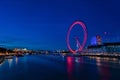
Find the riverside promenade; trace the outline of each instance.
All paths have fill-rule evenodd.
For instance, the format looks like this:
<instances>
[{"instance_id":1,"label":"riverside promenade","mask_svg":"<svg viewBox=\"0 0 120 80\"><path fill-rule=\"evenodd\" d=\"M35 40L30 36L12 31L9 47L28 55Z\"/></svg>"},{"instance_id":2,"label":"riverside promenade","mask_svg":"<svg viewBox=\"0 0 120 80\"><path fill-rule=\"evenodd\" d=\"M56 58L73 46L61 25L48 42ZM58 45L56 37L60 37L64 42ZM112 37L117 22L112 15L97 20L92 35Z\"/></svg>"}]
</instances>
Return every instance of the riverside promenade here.
<instances>
[{"instance_id":1,"label":"riverside promenade","mask_svg":"<svg viewBox=\"0 0 120 80\"><path fill-rule=\"evenodd\" d=\"M4 53L0 53L0 56L15 56L19 54L14 53L10 53L8 54Z\"/></svg>"},{"instance_id":2,"label":"riverside promenade","mask_svg":"<svg viewBox=\"0 0 120 80\"><path fill-rule=\"evenodd\" d=\"M76 57L87 56L99 57L103 57L116 58L120 58L120 54L118 53L111 53L113 54L107 53L82 53L78 54L69 54L65 56L72 56Z\"/></svg>"}]
</instances>

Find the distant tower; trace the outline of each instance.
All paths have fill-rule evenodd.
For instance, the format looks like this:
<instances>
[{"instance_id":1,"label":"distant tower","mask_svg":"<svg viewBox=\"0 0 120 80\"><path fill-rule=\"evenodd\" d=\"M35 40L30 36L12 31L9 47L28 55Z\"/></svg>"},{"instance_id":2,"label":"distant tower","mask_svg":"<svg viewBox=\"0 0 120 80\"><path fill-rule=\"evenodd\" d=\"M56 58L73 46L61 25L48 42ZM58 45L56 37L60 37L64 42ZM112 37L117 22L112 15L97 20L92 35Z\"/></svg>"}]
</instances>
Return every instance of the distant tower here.
<instances>
[{"instance_id":1,"label":"distant tower","mask_svg":"<svg viewBox=\"0 0 120 80\"><path fill-rule=\"evenodd\" d=\"M96 37L97 41L97 45L101 45L102 44L102 40L101 36L97 35Z\"/></svg>"},{"instance_id":2,"label":"distant tower","mask_svg":"<svg viewBox=\"0 0 120 80\"><path fill-rule=\"evenodd\" d=\"M101 36L98 35L94 37L91 39L91 45L101 45L102 44L102 40Z\"/></svg>"}]
</instances>

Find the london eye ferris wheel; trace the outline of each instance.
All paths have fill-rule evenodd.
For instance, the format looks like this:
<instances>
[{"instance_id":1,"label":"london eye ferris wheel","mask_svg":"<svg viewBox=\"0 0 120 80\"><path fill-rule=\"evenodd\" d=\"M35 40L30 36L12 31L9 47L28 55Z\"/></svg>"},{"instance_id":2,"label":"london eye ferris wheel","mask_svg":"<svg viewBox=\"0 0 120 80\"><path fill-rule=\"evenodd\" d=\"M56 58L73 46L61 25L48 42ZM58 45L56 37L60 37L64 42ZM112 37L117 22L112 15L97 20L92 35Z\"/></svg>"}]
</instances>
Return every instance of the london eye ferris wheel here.
<instances>
[{"instance_id":1,"label":"london eye ferris wheel","mask_svg":"<svg viewBox=\"0 0 120 80\"><path fill-rule=\"evenodd\" d=\"M67 42L67 46L70 52L74 54L82 51L86 43L87 39L87 29L85 24L83 23L85 22L80 21L76 21L72 23L72 24L69 28L67 33L67 37L66 42ZM71 41L70 37L72 33L72 30L77 26L75 25L79 25L79 28L82 28L80 29L75 30L79 32L83 31L83 34L79 33L77 34L79 35L83 35L82 44L79 39L80 36L76 36L75 34L74 38L76 42L75 41L76 47L76 49L73 49L71 46ZM82 30L81 31L81 29L82 29Z\"/></svg>"}]
</instances>

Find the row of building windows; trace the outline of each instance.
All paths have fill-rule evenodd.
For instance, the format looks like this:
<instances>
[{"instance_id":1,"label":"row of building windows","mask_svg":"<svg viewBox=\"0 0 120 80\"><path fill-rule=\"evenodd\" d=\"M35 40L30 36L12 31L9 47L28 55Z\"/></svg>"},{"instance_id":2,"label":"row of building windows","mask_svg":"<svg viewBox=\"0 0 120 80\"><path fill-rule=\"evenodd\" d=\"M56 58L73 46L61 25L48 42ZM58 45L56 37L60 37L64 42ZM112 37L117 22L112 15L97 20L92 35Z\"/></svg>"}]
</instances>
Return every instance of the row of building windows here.
<instances>
[{"instance_id":1,"label":"row of building windows","mask_svg":"<svg viewBox=\"0 0 120 80\"><path fill-rule=\"evenodd\" d=\"M91 53L119 53L120 55L120 43L106 43L102 45L98 45L94 46L96 45L92 46L88 46L88 48L84 50L84 52Z\"/></svg>"}]
</instances>

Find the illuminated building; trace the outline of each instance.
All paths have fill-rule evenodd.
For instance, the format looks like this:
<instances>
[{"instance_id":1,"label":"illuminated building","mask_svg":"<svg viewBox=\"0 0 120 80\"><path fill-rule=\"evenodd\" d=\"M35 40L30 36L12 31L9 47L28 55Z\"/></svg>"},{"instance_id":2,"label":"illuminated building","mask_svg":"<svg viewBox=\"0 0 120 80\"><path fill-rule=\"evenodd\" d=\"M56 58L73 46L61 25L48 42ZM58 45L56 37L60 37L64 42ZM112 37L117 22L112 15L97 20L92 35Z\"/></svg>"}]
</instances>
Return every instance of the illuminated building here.
<instances>
[{"instance_id":1,"label":"illuminated building","mask_svg":"<svg viewBox=\"0 0 120 80\"><path fill-rule=\"evenodd\" d=\"M96 37L97 39L97 45L101 45L102 44L102 40L101 36L97 35Z\"/></svg>"},{"instance_id":2,"label":"illuminated building","mask_svg":"<svg viewBox=\"0 0 120 80\"><path fill-rule=\"evenodd\" d=\"M26 49L26 48L21 49L17 48L16 47L13 51L17 53L19 52L24 53L31 52L31 51Z\"/></svg>"},{"instance_id":3,"label":"illuminated building","mask_svg":"<svg viewBox=\"0 0 120 80\"><path fill-rule=\"evenodd\" d=\"M94 37L91 39L91 45L102 45L102 40L101 36L98 35Z\"/></svg>"},{"instance_id":4,"label":"illuminated building","mask_svg":"<svg viewBox=\"0 0 120 80\"><path fill-rule=\"evenodd\" d=\"M103 47L106 51L107 52L112 53L116 52L114 53L120 53L120 42L118 43L105 43Z\"/></svg>"},{"instance_id":5,"label":"illuminated building","mask_svg":"<svg viewBox=\"0 0 120 80\"><path fill-rule=\"evenodd\" d=\"M102 53L100 54L106 53L115 54L113 53L118 54L119 53L120 55L120 42L115 42L117 43L105 43L101 45L94 45L88 46L87 50L88 50L89 53Z\"/></svg>"}]
</instances>

